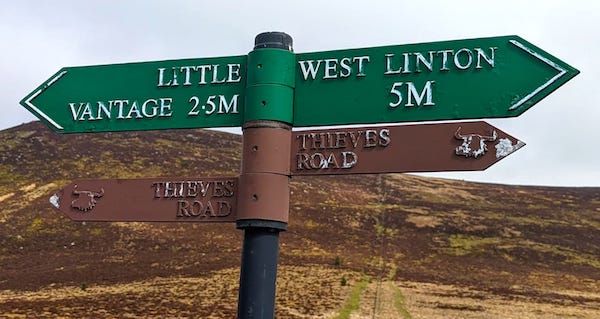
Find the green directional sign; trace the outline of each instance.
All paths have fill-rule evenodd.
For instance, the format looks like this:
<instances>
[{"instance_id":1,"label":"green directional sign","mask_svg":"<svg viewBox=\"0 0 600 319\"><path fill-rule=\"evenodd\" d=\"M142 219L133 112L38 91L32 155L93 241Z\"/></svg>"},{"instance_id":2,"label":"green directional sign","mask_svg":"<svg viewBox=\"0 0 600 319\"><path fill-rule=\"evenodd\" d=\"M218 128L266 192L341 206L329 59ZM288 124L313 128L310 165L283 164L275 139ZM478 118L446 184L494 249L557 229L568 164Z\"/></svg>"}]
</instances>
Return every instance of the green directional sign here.
<instances>
[{"instance_id":1,"label":"green directional sign","mask_svg":"<svg viewBox=\"0 0 600 319\"><path fill-rule=\"evenodd\" d=\"M506 117L518 116L580 72L518 36L498 37L345 50L297 54L297 62L294 104L294 126L340 125L344 124L377 123Z\"/></svg>"},{"instance_id":2,"label":"green directional sign","mask_svg":"<svg viewBox=\"0 0 600 319\"><path fill-rule=\"evenodd\" d=\"M244 121L278 119L297 127L328 125L361 124L508 117L518 116L580 72L517 36L498 37L296 54L291 56L289 65L269 60L277 49L270 49L255 55L106 65L63 68L23 99L20 103L58 133L69 133L241 126ZM244 103L264 106L244 115ZM278 102L283 97L293 99L293 109ZM285 89L285 93L270 91L274 85ZM257 76L245 77L250 67Z\"/></svg>"},{"instance_id":3,"label":"green directional sign","mask_svg":"<svg viewBox=\"0 0 600 319\"><path fill-rule=\"evenodd\" d=\"M70 133L164 129L241 126L243 119L243 109L246 73L246 56L194 59L63 68L23 99L20 103L55 131L61 133Z\"/></svg>"}]
</instances>

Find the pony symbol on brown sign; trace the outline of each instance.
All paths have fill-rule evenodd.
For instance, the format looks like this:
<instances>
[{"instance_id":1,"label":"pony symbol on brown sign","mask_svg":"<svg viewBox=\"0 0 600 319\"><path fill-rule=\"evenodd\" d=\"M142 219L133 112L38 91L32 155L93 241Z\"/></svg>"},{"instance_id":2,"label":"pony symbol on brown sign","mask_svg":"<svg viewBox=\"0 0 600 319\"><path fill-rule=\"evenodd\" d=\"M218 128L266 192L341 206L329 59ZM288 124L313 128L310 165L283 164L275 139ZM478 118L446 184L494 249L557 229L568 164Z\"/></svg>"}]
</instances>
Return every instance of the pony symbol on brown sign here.
<instances>
[{"instance_id":1,"label":"pony symbol on brown sign","mask_svg":"<svg viewBox=\"0 0 600 319\"><path fill-rule=\"evenodd\" d=\"M85 212L92 210L95 206L97 202L96 199L101 198L104 194L104 188L101 188L100 192L95 192L87 190L78 190L78 186L76 183L73 188L73 194L79 196L71 202L71 207L79 210Z\"/></svg>"},{"instance_id":2,"label":"pony symbol on brown sign","mask_svg":"<svg viewBox=\"0 0 600 319\"><path fill-rule=\"evenodd\" d=\"M468 134L464 135L460 133L462 127L459 126L455 133L455 139L462 139L463 143L455 149L455 154L459 156L471 157L476 158L485 154L486 151L488 150L486 142L496 141L497 137L497 133L494 129L491 136L485 136L478 134Z\"/></svg>"}]
</instances>

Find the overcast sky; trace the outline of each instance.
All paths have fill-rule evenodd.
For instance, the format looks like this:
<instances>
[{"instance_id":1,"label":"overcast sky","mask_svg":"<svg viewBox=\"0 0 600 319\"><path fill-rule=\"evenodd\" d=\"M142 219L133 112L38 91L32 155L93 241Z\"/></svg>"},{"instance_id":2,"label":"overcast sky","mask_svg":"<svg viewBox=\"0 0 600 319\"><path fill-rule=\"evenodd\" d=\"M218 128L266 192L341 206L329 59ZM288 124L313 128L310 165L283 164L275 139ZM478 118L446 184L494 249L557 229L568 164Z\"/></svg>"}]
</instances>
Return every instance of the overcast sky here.
<instances>
[{"instance_id":1,"label":"overcast sky","mask_svg":"<svg viewBox=\"0 0 600 319\"><path fill-rule=\"evenodd\" d=\"M265 31L283 31L293 36L295 53L451 40L516 34L578 69L581 73L519 117L486 121L527 143L525 147L483 172L439 173L429 175L494 183L535 185L600 186L600 97L598 86L600 78L600 1L507 0L501 1L461 0L397 1L286 1L109 1L43 1L21 0L6 2L0 11L0 38L2 42L0 88L0 130L37 119L17 103L26 95L64 66L74 66L177 59L243 55L252 50L255 35Z\"/></svg>"}]
</instances>

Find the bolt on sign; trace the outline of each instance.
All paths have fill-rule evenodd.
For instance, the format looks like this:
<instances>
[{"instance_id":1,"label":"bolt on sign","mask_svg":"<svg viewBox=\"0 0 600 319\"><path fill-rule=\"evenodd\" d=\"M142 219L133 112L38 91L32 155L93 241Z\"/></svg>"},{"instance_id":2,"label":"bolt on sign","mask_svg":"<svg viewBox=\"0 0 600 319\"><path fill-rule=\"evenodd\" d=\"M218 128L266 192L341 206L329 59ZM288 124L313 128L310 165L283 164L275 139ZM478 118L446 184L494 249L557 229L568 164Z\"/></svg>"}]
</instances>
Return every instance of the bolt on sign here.
<instances>
[{"instance_id":1,"label":"bolt on sign","mask_svg":"<svg viewBox=\"0 0 600 319\"><path fill-rule=\"evenodd\" d=\"M522 147L526 144L484 121L435 124L390 126L347 128L321 130L293 131L291 155L291 175L300 175L356 174L455 171L484 170Z\"/></svg>"},{"instance_id":2,"label":"bolt on sign","mask_svg":"<svg viewBox=\"0 0 600 319\"><path fill-rule=\"evenodd\" d=\"M165 222L235 222L237 214L238 177L232 178L156 178L134 179L101 179L75 180L52 196L50 200L53 205L72 219L78 221L132 221Z\"/></svg>"}]
</instances>

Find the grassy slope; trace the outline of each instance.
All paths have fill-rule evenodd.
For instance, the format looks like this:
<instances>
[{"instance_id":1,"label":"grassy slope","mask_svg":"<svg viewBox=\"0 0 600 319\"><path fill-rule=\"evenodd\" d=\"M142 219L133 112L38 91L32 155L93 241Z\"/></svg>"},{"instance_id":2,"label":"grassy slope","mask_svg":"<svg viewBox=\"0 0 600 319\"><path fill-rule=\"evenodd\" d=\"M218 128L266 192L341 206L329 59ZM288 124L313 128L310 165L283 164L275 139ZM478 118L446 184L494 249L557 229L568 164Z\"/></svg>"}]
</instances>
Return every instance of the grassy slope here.
<instances>
[{"instance_id":1,"label":"grassy slope","mask_svg":"<svg viewBox=\"0 0 600 319\"><path fill-rule=\"evenodd\" d=\"M333 268L336 258L341 262L341 268L368 274L373 277L468 286L502 294L540 294L540 298L552 300L551 289L567 289L579 291L598 291L600 284L600 188L567 188L519 187L424 178L398 174L373 176L306 177L293 179L291 185L292 196L289 231L282 235L280 265L321 265ZM75 223L53 210L48 203L48 196L74 178L124 178L166 176L231 176L237 174L241 149L241 137L224 133L202 130L57 135L35 122L0 132L0 234L0 289L37 289L51 285L95 286L174 276L202 277L212 272L239 267L241 234L233 225L110 223Z\"/></svg>"}]
</instances>

